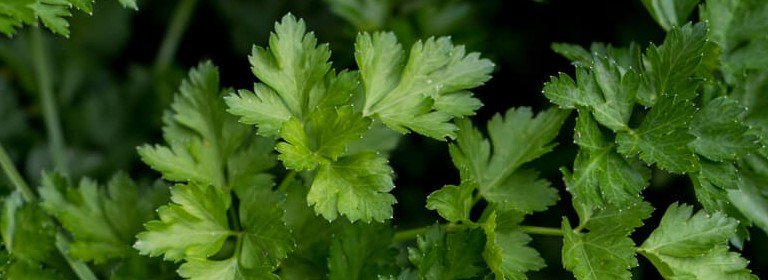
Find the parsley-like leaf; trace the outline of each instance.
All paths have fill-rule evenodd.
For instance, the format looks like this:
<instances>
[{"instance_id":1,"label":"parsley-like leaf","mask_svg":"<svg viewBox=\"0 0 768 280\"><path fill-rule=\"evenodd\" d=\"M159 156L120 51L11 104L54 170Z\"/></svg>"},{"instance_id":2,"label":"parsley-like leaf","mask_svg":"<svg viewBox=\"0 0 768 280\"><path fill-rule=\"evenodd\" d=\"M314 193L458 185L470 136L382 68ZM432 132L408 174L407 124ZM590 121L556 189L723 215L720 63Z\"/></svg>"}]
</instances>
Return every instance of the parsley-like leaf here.
<instances>
[{"instance_id":1,"label":"parsley-like leaf","mask_svg":"<svg viewBox=\"0 0 768 280\"><path fill-rule=\"evenodd\" d=\"M747 261L741 258L737 253L729 252L726 243L728 238L735 233L737 221L718 212L710 214L700 211L693 215L693 206L673 204L668 208L659 225L638 249L641 254L648 258L665 278L688 277L699 279L756 279L746 267Z\"/></svg>"},{"instance_id":2,"label":"parsley-like leaf","mask_svg":"<svg viewBox=\"0 0 768 280\"><path fill-rule=\"evenodd\" d=\"M639 86L640 78L634 71L622 71L616 63L604 58L597 58L590 65L576 68L576 82L567 75L562 73L559 77L552 77L550 82L546 83L543 90L544 94L554 103L566 108L575 108L579 106L588 107L597 121L615 131L622 131L628 129L627 125L635 102L635 96Z\"/></svg>"},{"instance_id":3,"label":"parsley-like leaf","mask_svg":"<svg viewBox=\"0 0 768 280\"><path fill-rule=\"evenodd\" d=\"M167 195L159 188L147 190L146 195L140 196L138 188L134 182L124 174L118 173L110 181L105 188L100 187L94 181L84 178L76 187L70 184L67 179L57 174L44 174L40 193L43 208L60 222L64 228L71 233L74 239L69 248L69 253L78 258L101 263L114 259L130 257L135 252L131 247L135 234L142 230L142 224L153 218L156 204L165 201Z\"/></svg>"},{"instance_id":4,"label":"parsley-like leaf","mask_svg":"<svg viewBox=\"0 0 768 280\"><path fill-rule=\"evenodd\" d=\"M219 72L211 62L205 62L190 71L188 80L183 81L179 91L172 105L173 111L165 114L164 119L163 135L168 146L157 145L153 146L147 145L137 148L142 160L154 169L161 172L166 180L181 182L193 182L199 184L233 188L259 179L259 173L273 166L275 162L270 152L271 141L253 137L252 129L238 123L235 117L227 114L222 95L227 93L219 88Z\"/></svg>"},{"instance_id":5,"label":"parsley-like leaf","mask_svg":"<svg viewBox=\"0 0 768 280\"><path fill-rule=\"evenodd\" d=\"M327 44L318 45L317 40L312 32L307 32L305 23L288 14L280 22L275 24L275 32L270 35L269 48L254 47L250 59L253 74L263 83L255 84L253 92L241 89L238 94L225 97L229 108L229 112L240 117L240 122L256 125L259 129L259 134L265 136L275 136L279 134L284 123L294 116L302 123L314 109L321 108L329 108L346 103L351 97L357 86L355 73L343 71L337 75L329 63L330 51Z\"/></svg>"},{"instance_id":6,"label":"parsley-like leaf","mask_svg":"<svg viewBox=\"0 0 768 280\"><path fill-rule=\"evenodd\" d=\"M392 205L396 202L395 197L388 192L394 187L392 180L392 170L389 166L387 160L370 151L343 157L331 164L322 165L318 171L307 196L307 201L314 206L315 211L327 219L332 220L336 219L339 214L347 216L352 221L361 220L366 222L375 221L381 221L392 218Z\"/></svg>"},{"instance_id":7,"label":"parsley-like leaf","mask_svg":"<svg viewBox=\"0 0 768 280\"><path fill-rule=\"evenodd\" d=\"M698 167L697 159L692 149L687 146L696 138L687 131L696 109L692 102L684 97L676 95L662 95L640 126L627 132L619 133L616 138L619 152L627 156L633 156L637 155L648 164L656 164L661 168L672 172L679 173L695 171Z\"/></svg>"},{"instance_id":8,"label":"parsley-like leaf","mask_svg":"<svg viewBox=\"0 0 768 280\"><path fill-rule=\"evenodd\" d=\"M215 275L227 279L252 279L250 273L267 276L294 247L292 238L282 219L282 211L275 197L267 190L251 188L238 195L240 200L239 219L242 230L230 228L227 212L232 205L230 195L215 187L191 184L175 186L171 191L171 199L173 203L157 209L160 219L145 224L147 231L140 233L134 247L144 254L155 256L163 254L165 259L177 261L182 260L188 261L179 268L179 274L187 278L200 279ZM229 236L237 237L236 247L232 256L223 260L212 260L208 258L220 252Z\"/></svg>"},{"instance_id":9,"label":"parsley-like leaf","mask_svg":"<svg viewBox=\"0 0 768 280\"><path fill-rule=\"evenodd\" d=\"M47 259L49 254L54 253L54 249L56 230L55 226L43 210L38 205L29 203L24 203L20 193L15 192L3 200L3 207L2 216L0 216L0 232L2 235L4 248L16 258L24 261L35 262L43 261Z\"/></svg>"},{"instance_id":10,"label":"parsley-like leaf","mask_svg":"<svg viewBox=\"0 0 768 280\"><path fill-rule=\"evenodd\" d=\"M670 30L685 23L690 15L697 6L700 0L685 0L681 1L673 0L642 0L643 3L646 8L651 14L658 24L666 30Z\"/></svg>"},{"instance_id":11,"label":"parsley-like leaf","mask_svg":"<svg viewBox=\"0 0 768 280\"><path fill-rule=\"evenodd\" d=\"M562 226L564 237L564 243L562 253L563 263L566 269L573 272L577 279L631 279L630 269L638 265L635 255L635 245L629 235L636 228L642 226L642 221L649 217L653 208L648 203L640 202L631 205L618 207L614 206L608 207L595 211L579 212L580 222L589 232L578 232L573 229L568 220L564 217Z\"/></svg>"},{"instance_id":12,"label":"parsley-like leaf","mask_svg":"<svg viewBox=\"0 0 768 280\"><path fill-rule=\"evenodd\" d=\"M33 25L39 20L49 29L55 33L68 37L70 33L67 19L73 15L70 11L73 7L91 15L94 1L90 0L10 0L0 3L0 32L10 36L14 34L21 25ZM122 5L127 8L137 9L136 0L118 0Z\"/></svg>"},{"instance_id":13,"label":"parsley-like leaf","mask_svg":"<svg viewBox=\"0 0 768 280\"><path fill-rule=\"evenodd\" d=\"M755 136L746 134L749 129L743 122L743 116L746 111L739 103L738 101L727 97L720 97L711 100L700 110L695 114L691 122L690 132L697 137L691 144L690 144L697 153L714 161L732 161L741 157L754 149L758 140Z\"/></svg>"},{"instance_id":14,"label":"parsley-like leaf","mask_svg":"<svg viewBox=\"0 0 768 280\"><path fill-rule=\"evenodd\" d=\"M488 265L495 275L497 279L526 279L525 273L529 271L536 271L546 266L543 260L536 250L526 245L531 241L531 237L521 231L505 230L498 227L496 218L496 214L494 211L483 225L486 236L486 245L483 253L483 257Z\"/></svg>"},{"instance_id":15,"label":"parsley-like leaf","mask_svg":"<svg viewBox=\"0 0 768 280\"><path fill-rule=\"evenodd\" d=\"M296 170L314 170L318 164L328 164L335 161L346 152L347 145L356 140L360 139L369 128L370 120L363 118L350 107L346 106L335 109L325 109L316 111L309 117L309 121L305 125L293 117L285 124L280 136L286 141L277 144L276 148L280 153L279 157L286 167Z\"/></svg>"},{"instance_id":16,"label":"parsley-like leaf","mask_svg":"<svg viewBox=\"0 0 768 280\"><path fill-rule=\"evenodd\" d=\"M397 252L391 245L393 236L392 228L388 225L379 223L372 223L368 224L358 223L347 225L342 233L335 237L331 244L328 264L330 273L328 278L341 280L350 279L374 279L380 276L394 275L397 271L394 263Z\"/></svg>"},{"instance_id":17,"label":"parsley-like leaf","mask_svg":"<svg viewBox=\"0 0 768 280\"><path fill-rule=\"evenodd\" d=\"M729 83L736 83L744 78L747 72L756 71L764 71L768 65L768 38L762 35L768 32L768 6L765 1L757 0L707 0L701 11L701 17L707 21L710 28L710 39L718 44L722 50L722 63L721 70Z\"/></svg>"},{"instance_id":18,"label":"parsley-like leaf","mask_svg":"<svg viewBox=\"0 0 768 280\"><path fill-rule=\"evenodd\" d=\"M607 204L622 205L640 200L640 192L647 186L650 175L650 171L646 168L621 156L616 152L612 141L606 138L593 118L588 114L581 114L577 117L574 138L580 149L574 162L573 174L563 167L564 179L569 191L579 200L594 206Z\"/></svg>"},{"instance_id":19,"label":"parsley-like leaf","mask_svg":"<svg viewBox=\"0 0 768 280\"><path fill-rule=\"evenodd\" d=\"M449 122L453 117L471 115L481 104L466 91L483 84L490 78L489 74L493 68L493 64L488 60L480 58L478 53L467 54L463 46L454 46L448 37L432 38L425 41L420 41L413 45L406 60L404 52L393 33L379 33L372 34L364 33L358 36L355 46L357 63L359 67L364 93L363 115L381 119L383 123L393 129L404 133L410 130L437 139L454 138L456 127Z\"/></svg>"},{"instance_id":20,"label":"parsley-like leaf","mask_svg":"<svg viewBox=\"0 0 768 280\"><path fill-rule=\"evenodd\" d=\"M482 229L468 229L455 232L447 232L438 225L433 225L422 235L417 237L417 248L409 248L409 259L418 269L419 279L438 280L464 279L474 277L486 269L482 258L482 254L486 240Z\"/></svg>"}]
</instances>

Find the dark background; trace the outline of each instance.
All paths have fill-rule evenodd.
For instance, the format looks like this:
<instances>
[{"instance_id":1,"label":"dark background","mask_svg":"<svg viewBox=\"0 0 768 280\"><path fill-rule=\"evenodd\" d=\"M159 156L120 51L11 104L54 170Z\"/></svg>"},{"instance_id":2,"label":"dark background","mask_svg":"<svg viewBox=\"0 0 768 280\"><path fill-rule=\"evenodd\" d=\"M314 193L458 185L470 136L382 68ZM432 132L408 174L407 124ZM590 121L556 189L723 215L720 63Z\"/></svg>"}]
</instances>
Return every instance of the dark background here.
<instances>
[{"instance_id":1,"label":"dark background","mask_svg":"<svg viewBox=\"0 0 768 280\"><path fill-rule=\"evenodd\" d=\"M357 28L332 12L324 1L290 1L199 0L170 68L159 72L153 69L159 47L178 1L141 1L139 12L122 9L110 1L98 1L92 17L77 13L72 23L72 38L45 36L54 61L56 92L71 92L58 98L66 140L78 159L73 173L104 179L115 169L127 170L134 177L149 181L159 176L139 162L134 148L141 143L161 143L160 115L187 70L203 60L211 60L220 68L223 86L235 88L250 88L256 80L250 72L247 56L253 44L265 45L274 22L289 12L306 21L309 30L315 30L320 42L330 42L335 69L354 68L352 48ZM470 12L440 30L419 28L419 19L405 9L392 13L399 23L384 27L393 27L406 45L416 39L434 35L451 35L455 43L466 44L469 51L477 51L497 64L492 81L474 91L485 105L474 118L475 124L483 124L495 114L516 106L529 106L538 111L550 105L541 93L543 83L559 72L573 73L573 68L568 61L551 51L550 43L565 42L587 46L592 42L603 42L623 47L634 41L645 47L649 42L660 43L664 35L638 0L625 1L605 0L581 1L566 0L539 2L527 0L468 0ZM391 156L391 162L397 174L395 194L399 202L395 207L395 225L404 229L428 225L438 220L437 214L424 208L426 196L443 185L459 183L458 173L452 165L445 143L407 134ZM0 136L27 176L34 182L42 169L50 166L46 150L44 128L38 102L32 94L35 85L25 82L22 73L30 68L16 61L29 56L25 49L28 34L22 32L16 39L0 39L0 88L14 95L23 116L19 131ZM563 213L576 222L558 167L572 165L575 152L570 133L573 127L573 119L566 123L558 140L561 144L551 153L532 164L558 188L562 197L557 206L526 220L524 224L558 227ZM658 210L635 235L641 240L653 229L666 206L675 201L694 203L693 191L687 179L656 171L651 186L643 194ZM572 279L560 264L561 238L534 236L533 244L547 261L547 268L530 276L542 279ZM745 257L752 261L749 267L759 275L768 274L768 254L768 239L762 231L753 229L752 240L744 248ZM661 278L649 263L640 257L640 266L632 271L637 279L656 279ZM426 5L457 1L412 1ZM402 32L402 24L416 26L409 32Z\"/></svg>"}]
</instances>

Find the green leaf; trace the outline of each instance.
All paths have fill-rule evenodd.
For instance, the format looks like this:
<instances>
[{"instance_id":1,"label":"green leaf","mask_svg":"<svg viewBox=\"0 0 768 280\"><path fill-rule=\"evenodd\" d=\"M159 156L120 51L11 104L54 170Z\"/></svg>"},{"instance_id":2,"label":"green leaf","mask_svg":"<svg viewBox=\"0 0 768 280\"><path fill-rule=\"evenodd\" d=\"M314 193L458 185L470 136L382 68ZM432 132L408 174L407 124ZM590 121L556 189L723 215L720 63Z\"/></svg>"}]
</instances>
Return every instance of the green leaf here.
<instances>
[{"instance_id":1,"label":"green leaf","mask_svg":"<svg viewBox=\"0 0 768 280\"><path fill-rule=\"evenodd\" d=\"M575 160L573 173L563 169L564 179L569 191L577 199L592 206L599 206L608 204L617 205L623 205L641 200L640 193L647 186L650 175L650 170L617 154L611 141L606 138L593 118L588 114L579 114L576 123L574 139L576 143L580 148Z\"/></svg>"},{"instance_id":2,"label":"green leaf","mask_svg":"<svg viewBox=\"0 0 768 280\"><path fill-rule=\"evenodd\" d=\"M329 273L328 278L341 280L352 279L375 279L379 276L393 275L398 271L394 261L398 251L391 247L394 233L389 225L377 223L364 224L359 222L347 226L343 232L334 238L331 244L330 255L328 261Z\"/></svg>"},{"instance_id":3,"label":"green leaf","mask_svg":"<svg viewBox=\"0 0 768 280\"><path fill-rule=\"evenodd\" d=\"M642 0L643 3L646 8L661 27L668 31L685 23L693 11L697 6L700 0Z\"/></svg>"},{"instance_id":4,"label":"green leaf","mask_svg":"<svg viewBox=\"0 0 768 280\"><path fill-rule=\"evenodd\" d=\"M13 1L3 1L0 5L0 32L10 36L14 34L17 28L18 28L25 24L33 24L36 20L36 16L34 10L28 6L36 2L35 0L15 0Z\"/></svg>"},{"instance_id":5,"label":"green leaf","mask_svg":"<svg viewBox=\"0 0 768 280\"><path fill-rule=\"evenodd\" d=\"M376 221L382 221L392 218L392 206L396 201L393 195L389 193L394 187L392 180L392 169L387 165L387 160L370 151L340 158L338 161L320 166L307 197L308 203L314 206L315 211L331 222L340 214L345 216L351 221L361 220L365 222Z\"/></svg>"},{"instance_id":6,"label":"green leaf","mask_svg":"<svg viewBox=\"0 0 768 280\"><path fill-rule=\"evenodd\" d=\"M638 249L641 254L648 258L665 278L726 279L758 279L746 268L747 262L736 253L728 252L727 243L728 238L735 233L737 221L718 212L710 214L700 211L693 215L693 207L684 205L673 204L668 208L659 225Z\"/></svg>"},{"instance_id":7,"label":"green leaf","mask_svg":"<svg viewBox=\"0 0 768 280\"><path fill-rule=\"evenodd\" d=\"M341 17L353 25L359 30L366 31L379 30L385 27L385 23L390 17L392 10L392 5L390 0L325 0L332 12Z\"/></svg>"},{"instance_id":8,"label":"green leaf","mask_svg":"<svg viewBox=\"0 0 768 280\"><path fill-rule=\"evenodd\" d=\"M721 70L725 75L726 80L731 84L736 84L740 82L748 71L762 71L768 67L768 38L762 35L768 31L768 3L760 0L707 0L705 5L701 11L701 20L706 20L710 28L709 38L720 46L722 50L722 65Z\"/></svg>"},{"instance_id":9,"label":"green leaf","mask_svg":"<svg viewBox=\"0 0 768 280\"><path fill-rule=\"evenodd\" d=\"M582 47L578 45L565 43L552 43L551 48L555 53L559 54L572 62L578 65L591 64L593 59L592 55L589 51Z\"/></svg>"},{"instance_id":10,"label":"green leaf","mask_svg":"<svg viewBox=\"0 0 768 280\"><path fill-rule=\"evenodd\" d=\"M60 222L64 228L72 234L74 241L70 244L69 252L72 256L88 261L103 263L109 260L127 258L135 252L131 247L135 234L141 231L143 223L154 217L155 202L165 200L166 196L160 189L148 190L140 196L138 188L134 182L123 173L116 173L105 188L98 186L95 182L85 178L76 186L72 185L67 179L58 174L44 174L41 188L39 189L43 208Z\"/></svg>"},{"instance_id":11,"label":"green leaf","mask_svg":"<svg viewBox=\"0 0 768 280\"><path fill-rule=\"evenodd\" d=\"M160 207L157 211L160 220L154 220L145 224L146 231L139 233L134 248L138 249L142 254L153 256L163 255L166 260L178 261L188 257L200 257L205 258L213 255L219 251L227 237L236 233L230 230L226 213L231 204L231 197L219 188L194 184L188 185L176 185L171 190L171 204Z\"/></svg>"},{"instance_id":12,"label":"green leaf","mask_svg":"<svg viewBox=\"0 0 768 280\"><path fill-rule=\"evenodd\" d=\"M574 273L576 279L631 279L630 269L638 265L635 255L635 244L629 236L636 228L643 225L642 221L649 217L653 208L646 201L620 207L612 206L595 211L591 210L587 213L579 212L580 222L589 232L584 233L573 229L568 220L564 217L562 226L564 237L564 243L562 253L562 260L565 268Z\"/></svg>"},{"instance_id":13,"label":"green leaf","mask_svg":"<svg viewBox=\"0 0 768 280\"><path fill-rule=\"evenodd\" d=\"M568 115L567 111L552 109L542 112L534 117L530 108L509 109L505 116L497 115L487 124L490 140L486 139L467 121L457 122L460 129L456 144L450 144L450 152L455 165L459 168L463 181L470 181L477 186L481 193L489 202L508 206L517 210L528 213L545 209L557 200L556 192L544 180L537 180L535 172L517 172L520 166L535 159L552 150L554 146L552 142L557 135L562 124ZM537 195L527 196L532 193ZM491 153L491 143L493 148Z\"/></svg>"},{"instance_id":14,"label":"green leaf","mask_svg":"<svg viewBox=\"0 0 768 280\"><path fill-rule=\"evenodd\" d=\"M418 268L419 279L438 280L464 279L476 276L486 269L482 256L486 241L482 229L467 229L456 232L447 232L438 225L433 225L422 235L417 237L417 248L408 248L409 260Z\"/></svg>"},{"instance_id":15,"label":"green leaf","mask_svg":"<svg viewBox=\"0 0 768 280\"><path fill-rule=\"evenodd\" d=\"M691 99L695 94L699 79L692 79L699 67L706 52L707 40L707 27L705 23L699 23L694 25L688 24L678 28L673 28L667 35L662 45L658 46L651 45L646 51L643 61L642 70L645 80L637 95L637 101L645 106L653 106L659 98L665 95L678 96L682 99Z\"/></svg>"},{"instance_id":16,"label":"green leaf","mask_svg":"<svg viewBox=\"0 0 768 280\"><path fill-rule=\"evenodd\" d=\"M748 171L744 171L739 181L738 189L731 189L727 190L727 195L728 199L747 219L767 233L768 233L768 197L765 188L768 184L768 178L756 174Z\"/></svg>"},{"instance_id":17,"label":"green leaf","mask_svg":"<svg viewBox=\"0 0 768 280\"><path fill-rule=\"evenodd\" d=\"M137 0L118 0L122 6L126 8L130 8L136 10L138 10Z\"/></svg>"},{"instance_id":18,"label":"green leaf","mask_svg":"<svg viewBox=\"0 0 768 280\"><path fill-rule=\"evenodd\" d=\"M281 136L286 142L277 143L276 149L280 152L279 158L285 166L298 171L315 169L318 164L327 164L338 159L342 155L346 153L347 145L361 138L364 132L368 131L370 124L370 120L353 111L351 107L346 106L335 109L316 110L309 118L308 122L304 124L293 118L288 121L281 132Z\"/></svg>"},{"instance_id":19,"label":"green leaf","mask_svg":"<svg viewBox=\"0 0 768 280\"><path fill-rule=\"evenodd\" d=\"M472 191L477 187L466 185L472 183L468 182L467 183L459 186L447 185L440 189L431 193L427 198L427 203L426 208L432 210L437 210L440 216L451 222L469 221L469 216L473 203Z\"/></svg>"},{"instance_id":20,"label":"green leaf","mask_svg":"<svg viewBox=\"0 0 768 280\"><path fill-rule=\"evenodd\" d=\"M691 144L696 152L714 161L733 161L754 150L758 139L753 135L747 135L749 128L746 124L745 126L743 117L747 110L741 106L738 101L727 97L719 97L710 101L700 110L694 116L690 125L690 132L697 137Z\"/></svg>"},{"instance_id":21,"label":"green leaf","mask_svg":"<svg viewBox=\"0 0 768 280\"><path fill-rule=\"evenodd\" d=\"M249 280L280 279L276 275L262 270L244 268L239 262L237 258L231 258L224 260L217 261L204 258L191 258L189 261L181 266L178 271L179 275L185 278L196 280L218 279L225 280Z\"/></svg>"},{"instance_id":22,"label":"green leaf","mask_svg":"<svg viewBox=\"0 0 768 280\"><path fill-rule=\"evenodd\" d=\"M523 169L515 172L508 176L503 183L490 188L481 189L482 196L486 199L497 209L501 211L506 211L513 210L527 213L544 211L550 206L554 205L559 198L557 190L551 187L549 182L544 179L540 179L537 171L529 169Z\"/></svg>"},{"instance_id":23,"label":"green leaf","mask_svg":"<svg viewBox=\"0 0 768 280\"><path fill-rule=\"evenodd\" d=\"M536 271L547 266L536 250L526 245L532 240L529 235L519 231L506 231L497 227L496 212L493 212L483 226L486 236L486 244L483 253L483 258L495 275L497 279L527 279L525 273L529 271Z\"/></svg>"},{"instance_id":24,"label":"green leaf","mask_svg":"<svg viewBox=\"0 0 768 280\"><path fill-rule=\"evenodd\" d=\"M639 127L626 132L622 132L617 135L618 152L626 156L638 156L648 164L656 164L661 168L674 173L692 172L698 169L696 157L692 149L687 146L696 138L687 131L696 109L691 101L681 96L675 95L663 95L650 111Z\"/></svg>"},{"instance_id":25,"label":"green leaf","mask_svg":"<svg viewBox=\"0 0 768 280\"><path fill-rule=\"evenodd\" d=\"M545 95L552 102L564 108L587 107L598 122L615 131L624 131L630 128L627 126L635 101L635 97L641 78L633 71L623 71L616 63L606 58L599 57L589 64L583 67L576 67L576 81L572 80L567 74L562 74L558 77L552 77L550 81L545 84L543 91Z\"/></svg>"},{"instance_id":26,"label":"green leaf","mask_svg":"<svg viewBox=\"0 0 768 280\"><path fill-rule=\"evenodd\" d=\"M158 209L160 220L149 221L146 226L147 231L140 233L134 247L144 254L155 256L163 254L165 259L174 261L187 260L179 269L179 274L185 277L195 279L207 279L212 276L223 277L222 279L260 279L267 276L272 277L271 273L295 246L290 233L283 220L283 213L276 196L263 186L259 188L254 187L241 190L238 194L240 205L238 210L241 229L231 229L227 213L232 201L230 195L213 186L178 185L172 189L171 203ZM237 239L232 255L225 259L213 260L208 258L221 253L229 236Z\"/></svg>"},{"instance_id":27,"label":"green leaf","mask_svg":"<svg viewBox=\"0 0 768 280\"><path fill-rule=\"evenodd\" d=\"M40 20L49 29L53 32L66 37L70 34L68 18L72 16L71 10L73 7L85 13L92 14L94 0L4 0L0 5L0 33L10 36L14 35L18 29L24 25L34 25ZM136 0L118 0L122 5L127 8L137 9Z\"/></svg>"},{"instance_id":28,"label":"green leaf","mask_svg":"<svg viewBox=\"0 0 768 280\"><path fill-rule=\"evenodd\" d=\"M344 71L336 74L329 61L330 51L327 44L318 45L314 34L306 31L306 26L303 20L297 20L293 15L287 14L280 22L275 24L275 32L271 34L268 49L255 46L249 59L254 74L262 83L254 85L254 91L241 90L238 94L226 97L226 102L229 107L229 112L240 117L242 123L257 125L260 135L272 137L278 135L284 123L293 116L302 122L315 108L329 108L346 103L357 88L357 73Z\"/></svg>"},{"instance_id":29,"label":"green leaf","mask_svg":"<svg viewBox=\"0 0 768 280\"><path fill-rule=\"evenodd\" d=\"M236 118L226 113L224 101L220 97L227 92L219 88L219 72L211 62L203 62L189 72L189 78L183 81L172 105L173 111L166 114L164 120L163 136L169 146L142 146L138 150L142 160L154 169L160 171L165 179L180 182L190 182L221 187L229 186L225 170L228 161L236 152L251 132L251 129L237 123Z\"/></svg>"},{"instance_id":30,"label":"green leaf","mask_svg":"<svg viewBox=\"0 0 768 280\"><path fill-rule=\"evenodd\" d=\"M63 279L65 276L53 270L44 268L40 266L40 264L24 261L12 261L8 266L7 270L3 276L5 280L6 279L40 280L59 279Z\"/></svg>"},{"instance_id":31,"label":"green leaf","mask_svg":"<svg viewBox=\"0 0 768 280\"><path fill-rule=\"evenodd\" d=\"M15 192L3 199L3 207L2 216L0 216L0 229L5 249L15 258L19 260L34 263L40 262L49 258L51 254L56 254L54 245L55 243L56 227L43 210L35 204L28 203L24 203L20 193Z\"/></svg>"},{"instance_id":32,"label":"green leaf","mask_svg":"<svg viewBox=\"0 0 768 280\"><path fill-rule=\"evenodd\" d=\"M372 34L364 33L357 36L355 57L359 68L364 92L363 115L378 118L389 127L403 133L411 131L440 140L455 137L456 126L448 122L454 117L474 114L480 103L465 91L481 85L489 79L494 65L488 60L480 58L478 53L467 54L463 46L454 46L448 37L432 38L425 41L419 41L413 45L406 61L404 51L393 33L379 33Z\"/></svg>"}]
</instances>

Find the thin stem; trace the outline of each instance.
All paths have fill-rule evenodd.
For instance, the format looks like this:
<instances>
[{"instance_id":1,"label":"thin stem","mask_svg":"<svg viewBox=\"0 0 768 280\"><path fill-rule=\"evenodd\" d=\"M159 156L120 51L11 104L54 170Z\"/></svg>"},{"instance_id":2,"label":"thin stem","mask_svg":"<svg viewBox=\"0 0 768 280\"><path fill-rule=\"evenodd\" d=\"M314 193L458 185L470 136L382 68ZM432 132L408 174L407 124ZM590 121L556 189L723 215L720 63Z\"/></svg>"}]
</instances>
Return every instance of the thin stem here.
<instances>
[{"instance_id":1,"label":"thin stem","mask_svg":"<svg viewBox=\"0 0 768 280\"><path fill-rule=\"evenodd\" d=\"M562 232L560 228L545 227L533 226L520 226L516 228L525 233L530 234L540 235L557 236L563 236ZM398 231L395 234L393 238L395 242L403 242L415 239L419 235L423 234L429 226L421 227ZM465 227L465 225L447 224L443 224L445 225L440 225L445 227L447 231L450 231Z\"/></svg>"},{"instance_id":2,"label":"thin stem","mask_svg":"<svg viewBox=\"0 0 768 280\"><path fill-rule=\"evenodd\" d=\"M556 236L562 236L563 234L561 229L559 228L546 227L532 226L522 226L518 227L521 231L530 234L543 235Z\"/></svg>"},{"instance_id":3,"label":"thin stem","mask_svg":"<svg viewBox=\"0 0 768 280\"><path fill-rule=\"evenodd\" d=\"M33 28L31 36L31 46L38 89L40 95L43 115L48 137L49 149L52 156L55 168L63 173L67 173L66 154L65 143L54 96L50 70L50 61L42 34L41 28Z\"/></svg>"},{"instance_id":4,"label":"thin stem","mask_svg":"<svg viewBox=\"0 0 768 280\"><path fill-rule=\"evenodd\" d=\"M418 227L420 228L416 228L399 231L396 232L393 238L395 242L403 242L415 239L417 236L422 234L426 231L427 227Z\"/></svg>"},{"instance_id":5,"label":"thin stem","mask_svg":"<svg viewBox=\"0 0 768 280\"><path fill-rule=\"evenodd\" d=\"M284 192L294 179L298 172L291 170L284 178L279 185L278 184L277 191L279 191Z\"/></svg>"},{"instance_id":6,"label":"thin stem","mask_svg":"<svg viewBox=\"0 0 768 280\"><path fill-rule=\"evenodd\" d=\"M157 56L155 61L154 68L155 73L161 73L166 71L170 65L174 57L183 34L188 24L197 2L197 0L181 0L176 7Z\"/></svg>"},{"instance_id":7,"label":"thin stem","mask_svg":"<svg viewBox=\"0 0 768 280\"><path fill-rule=\"evenodd\" d=\"M21 193L25 200L30 202L36 200L36 195L29 186L23 179L11 160L1 143L0 146L0 165L7 177L18 191Z\"/></svg>"},{"instance_id":8,"label":"thin stem","mask_svg":"<svg viewBox=\"0 0 768 280\"><path fill-rule=\"evenodd\" d=\"M85 262L72 258L67 252L69 248L70 242L64 234L59 231L56 236L56 246L59 251L65 259L75 273L79 279L84 280L99 280L98 279Z\"/></svg>"}]
</instances>

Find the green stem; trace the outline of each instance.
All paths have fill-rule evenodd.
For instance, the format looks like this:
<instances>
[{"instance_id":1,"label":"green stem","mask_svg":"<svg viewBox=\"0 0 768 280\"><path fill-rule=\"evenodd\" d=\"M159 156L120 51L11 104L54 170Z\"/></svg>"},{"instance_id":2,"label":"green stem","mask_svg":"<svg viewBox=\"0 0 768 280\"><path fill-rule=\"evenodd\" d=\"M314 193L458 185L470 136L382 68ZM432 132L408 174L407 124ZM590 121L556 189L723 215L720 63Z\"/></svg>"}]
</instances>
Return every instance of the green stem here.
<instances>
[{"instance_id":1,"label":"green stem","mask_svg":"<svg viewBox=\"0 0 768 280\"><path fill-rule=\"evenodd\" d=\"M67 173L66 154L65 143L54 96L50 70L50 62L43 38L41 28L33 28L31 36L31 46L38 89L40 95L43 115L48 137L49 149L52 156L55 168L63 173Z\"/></svg>"},{"instance_id":2,"label":"green stem","mask_svg":"<svg viewBox=\"0 0 768 280\"><path fill-rule=\"evenodd\" d=\"M516 228L525 233L530 234L540 235L557 236L563 236L562 232L560 228L543 227L535 226L520 226ZM421 227L398 231L395 234L393 238L395 242L404 242L415 239L419 235L423 234L428 228L428 227ZM453 231L466 226L465 225L447 224L441 225L441 226L445 227L448 232Z\"/></svg>"},{"instance_id":3,"label":"green stem","mask_svg":"<svg viewBox=\"0 0 768 280\"><path fill-rule=\"evenodd\" d=\"M26 201L33 201L36 199L36 195L29 186L23 179L11 160L1 143L0 146L0 165L7 177L18 191L20 192Z\"/></svg>"},{"instance_id":4,"label":"green stem","mask_svg":"<svg viewBox=\"0 0 768 280\"><path fill-rule=\"evenodd\" d=\"M178 46L195 8L197 0L181 0L176 7L170 23L167 30L154 64L154 70L156 74L165 72L169 67L173 59L178 48Z\"/></svg>"},{"instance_id":5,"label":"green stem","mask_svg":"<svg viewBox=\"0 0 768 280\"><path fill-rule=\"evenodd\" d=\"M56 236L56 246L59 251L68 263L79 279L84 280L98 280L98 279L85 262L72 258L67 252L69 248L70 243L66 236L59 231Z\"/></svg>"},{"instance_id":6,"label":"green stem","mask_svg":"<svg viewBox=\"0 0 768 280\"><path fill-rule=\"evenodd\" d=\"M291 170L284 178L278 186L277 189L277 191L284 192L294 179L298 172Z\"/></svg>"},{"instance_id":7,"label":"green stem","mask_svg":"<svg viewBox=\"0 0 768 280\"><path fill-rule=\"evenodd\" d=\"M421 228L416 228L399 231L396 232L393 238L395 242L403 242L415 239L417 236L422 234L426 231L427 227L419 227Z\"/></svg>"},{"instance_id":8,"label":"green stem","mask_svg":"<svg viewBox=\"0 0 768 280\"><path fill-rule=\"evenodd\" d=\"M562 230L561 228L541 227L537 226L520 226L519 229L523 232L530 234L543 235L557 236L561 236L563 235Z\"/></svg>"}]
</instances>

